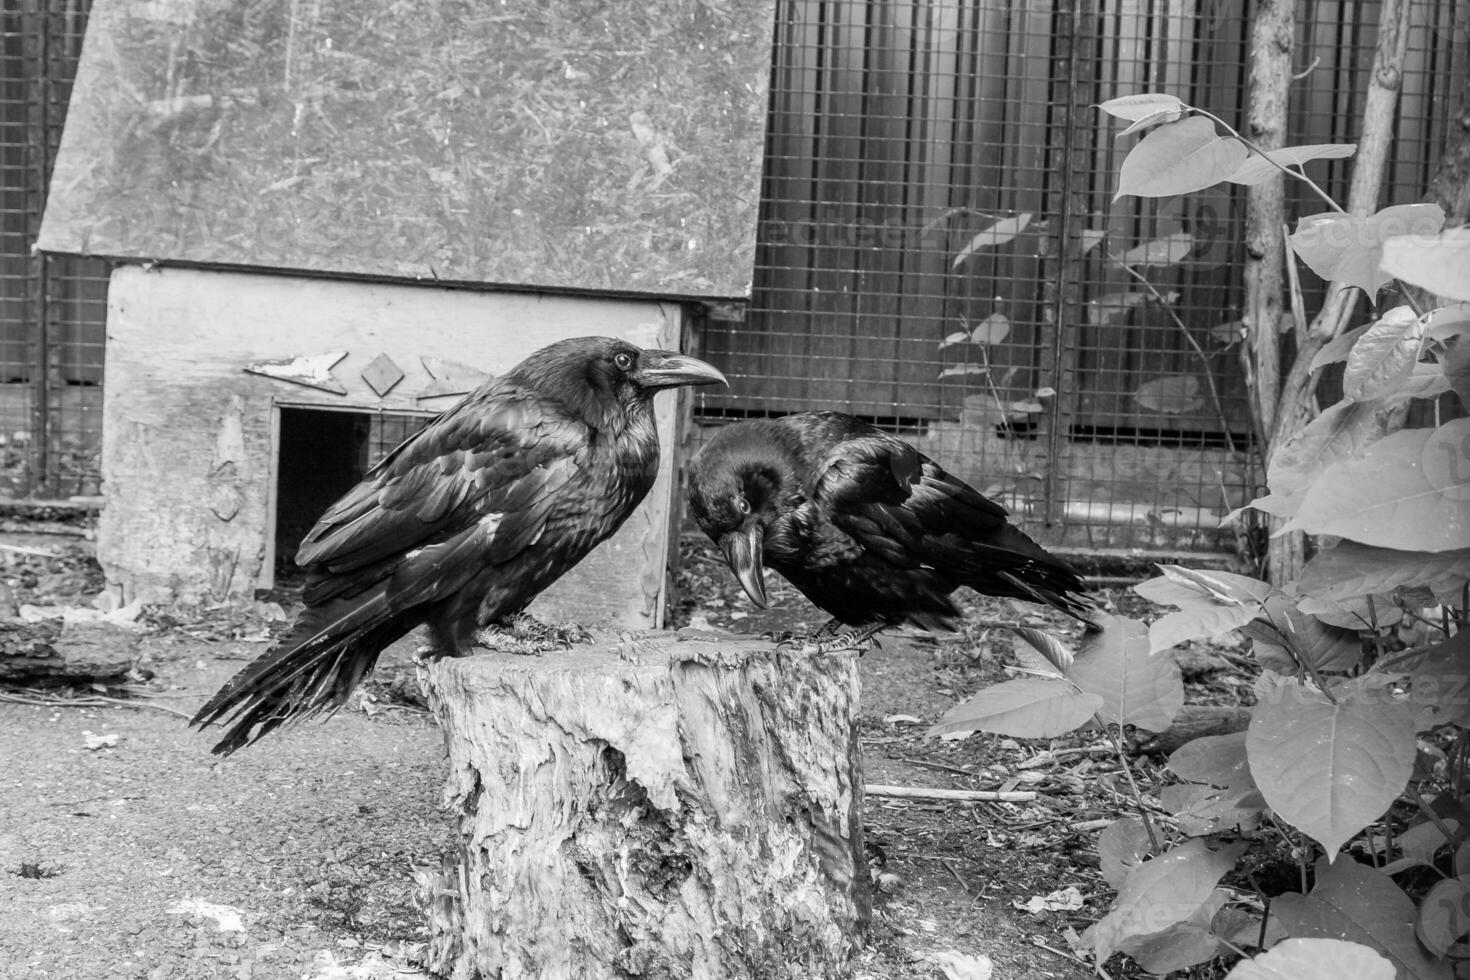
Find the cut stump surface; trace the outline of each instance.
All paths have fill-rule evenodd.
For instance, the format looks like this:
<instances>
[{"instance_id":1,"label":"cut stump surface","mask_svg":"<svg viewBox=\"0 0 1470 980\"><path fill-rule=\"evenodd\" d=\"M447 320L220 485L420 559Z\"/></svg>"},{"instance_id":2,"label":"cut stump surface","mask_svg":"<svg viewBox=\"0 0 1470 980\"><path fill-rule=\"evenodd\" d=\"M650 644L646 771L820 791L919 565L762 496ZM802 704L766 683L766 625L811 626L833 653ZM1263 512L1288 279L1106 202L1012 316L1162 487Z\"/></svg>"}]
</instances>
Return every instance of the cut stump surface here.
<instances>
[{"instance_id":1,"label":"cut stump surface","mask_svg":"<svg viewBox=\"0 0 1470 980\"><path fill-rule=\"evenodd\" d=\"M529 658L495 653L438 661L426 670L425 685L446 737L450 772L445 801L458 815L458 845L422 883L431 911L430 970L452 978L820 978L844 976L867 921L869 902L861 826L862 788L856 727L859 681L855 653L797 656L763 641L706 633L653 633L619 638L602 634L570 651Z\"/></svg>"}]
</instances>

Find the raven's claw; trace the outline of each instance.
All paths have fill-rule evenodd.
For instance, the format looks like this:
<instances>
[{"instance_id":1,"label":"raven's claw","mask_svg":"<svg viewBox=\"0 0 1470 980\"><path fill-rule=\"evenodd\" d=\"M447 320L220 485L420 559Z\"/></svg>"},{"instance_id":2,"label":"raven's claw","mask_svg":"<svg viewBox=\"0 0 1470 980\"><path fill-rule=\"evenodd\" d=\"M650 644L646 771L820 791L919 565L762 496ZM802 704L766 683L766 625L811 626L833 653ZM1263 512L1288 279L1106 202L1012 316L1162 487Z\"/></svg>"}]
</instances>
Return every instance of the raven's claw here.
<instances>
[{"instance_id":1,"label":"raven's claw","mask_svg":"<svg viewBox=\"0 0 1470 980\"><path fill-rule=\"evenodd\" d=\"M526 656L536 656L558 649L569 649L576 644L590 641L592 637L588 630L576 623L556 624L544 623L529 614L522 612L505 620L490 624L477 632L474 638L479 645L502 652Z\"/></svg>"}]
</instances>

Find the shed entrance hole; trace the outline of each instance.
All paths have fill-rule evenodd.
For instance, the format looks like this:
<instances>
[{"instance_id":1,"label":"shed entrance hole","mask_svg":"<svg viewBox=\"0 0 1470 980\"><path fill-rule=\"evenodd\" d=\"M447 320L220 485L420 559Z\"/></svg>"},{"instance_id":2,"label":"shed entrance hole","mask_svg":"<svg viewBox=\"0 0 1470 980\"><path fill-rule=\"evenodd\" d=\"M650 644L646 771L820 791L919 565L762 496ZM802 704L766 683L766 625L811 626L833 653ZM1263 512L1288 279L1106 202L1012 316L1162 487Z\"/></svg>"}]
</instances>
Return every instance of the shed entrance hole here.
<instances>
[{"instance_id":1,"label":"shed entrance hole","mask_svg":"<svg viewBox=\"0 0 1470 980\"><path fill-rule=\"evenodd\" d=\"M291 585L301 577L294 558L300 543L323 512L361 479L384 456L433 417L429 414L370 412L284 406L279 408L272 564L275 586Z\"/></svg>"}]
</instances>

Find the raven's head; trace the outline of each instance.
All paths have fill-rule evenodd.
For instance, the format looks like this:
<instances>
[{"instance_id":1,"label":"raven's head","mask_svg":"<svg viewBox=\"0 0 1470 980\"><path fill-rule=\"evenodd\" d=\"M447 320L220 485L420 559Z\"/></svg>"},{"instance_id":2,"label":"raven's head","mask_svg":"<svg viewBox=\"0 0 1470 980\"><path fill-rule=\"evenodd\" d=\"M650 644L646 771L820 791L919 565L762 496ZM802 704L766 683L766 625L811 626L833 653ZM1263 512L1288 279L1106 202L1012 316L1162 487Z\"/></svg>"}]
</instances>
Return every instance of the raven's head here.
<instances>
[{"instance_id":1,"label":"raven's head","mask_svg":"<svg viewBox=\"0 0 1470 980\"><path fill-rule=\"evenodd\" d=\"M669 350L643 349L622 339L603 337L577 337L556 342L531 354L514 369L512 380L554 397L598 429L619 428L635 414L647 410L655 393L666 388L728 382L719 370L696 358Z\"/></svg>"},{"instance_id":2,"label":"raven's head","mask_svg":"<svg viewBox=\"0 0 1470 980\"><path fill-rule=\"evenodd\" d=\"M764 555L766 535L775 521L800 503L801 485L788 451L768 422L754 421L730 424L717 431L696 456L690 467L688 492L692 513L702 530L722 549L728 564L752 602L763 609L769 604L764 582Z\"/></svg>"}]
</instances>

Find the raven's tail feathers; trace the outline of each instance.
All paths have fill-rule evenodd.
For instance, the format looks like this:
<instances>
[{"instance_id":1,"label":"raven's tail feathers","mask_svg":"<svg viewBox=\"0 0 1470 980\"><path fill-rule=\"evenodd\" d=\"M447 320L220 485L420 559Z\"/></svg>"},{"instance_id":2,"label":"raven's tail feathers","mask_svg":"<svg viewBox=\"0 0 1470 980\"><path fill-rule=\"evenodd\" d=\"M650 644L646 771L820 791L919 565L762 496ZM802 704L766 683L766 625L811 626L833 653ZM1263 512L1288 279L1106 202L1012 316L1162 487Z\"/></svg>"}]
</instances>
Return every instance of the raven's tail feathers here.
<instances>
[{"instance_id":1,"label":"raven's tail feathers","mask_svg":"<svg viewBox=\"0 0 1470 980\"><path fill-rule=\"evenodd\" d=\"M995 576L1017 589L1017 597L1028 598L1038 603L1049 606L1081 622L1090 630L1101 630L1100 626L1093 617L1096 607L1085 594L1085 586L1075 573L1064 567L1033 564L1016 569L997 572Z\"/></svg>"},{"instance_id":2,"label":"raven's tail feathers","mask_svg":"<svg viewBox=\"0 0 1470 980\"><path fill-rule=\"evenodd\" d=\"M223 738L212 748L214 753L226 756L284 725L338 709L374 666L381 651L409 630L393 613L380 588L348 600L338 600L304 611L289 636L233 677L196 714L189 724L203 729L218 722L229 726Z\"/></svg>"}]
</instances>

